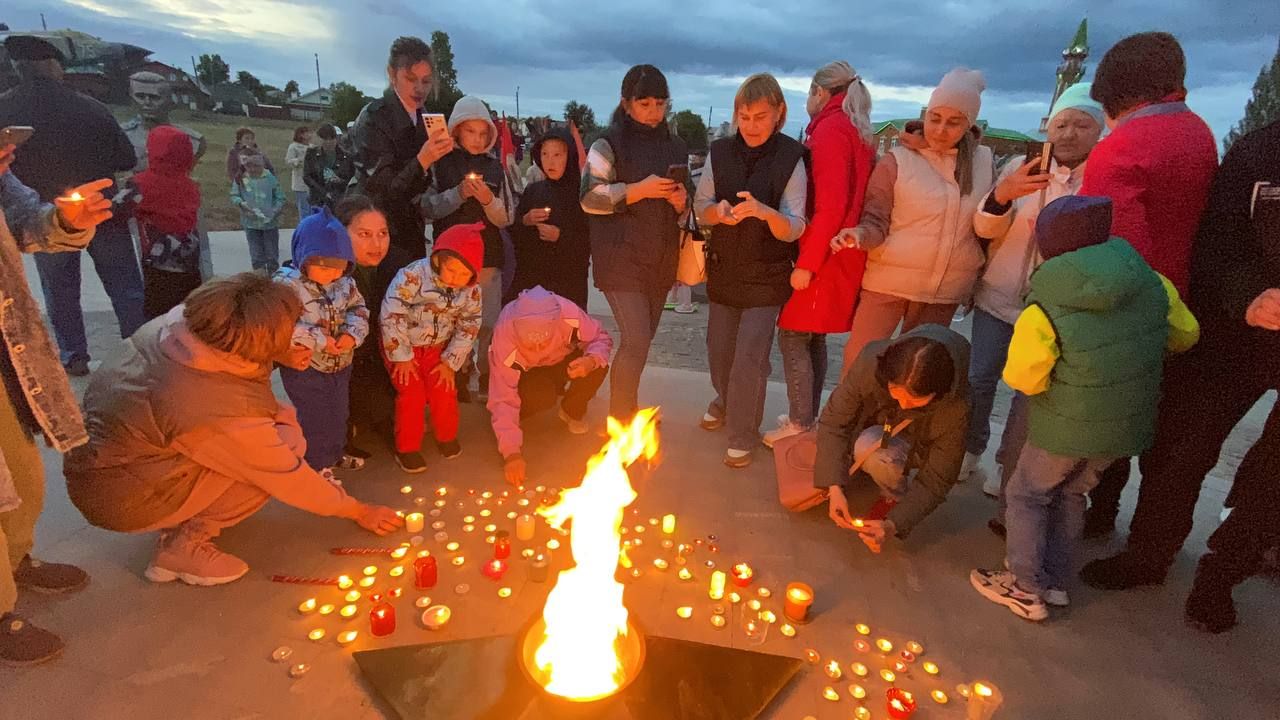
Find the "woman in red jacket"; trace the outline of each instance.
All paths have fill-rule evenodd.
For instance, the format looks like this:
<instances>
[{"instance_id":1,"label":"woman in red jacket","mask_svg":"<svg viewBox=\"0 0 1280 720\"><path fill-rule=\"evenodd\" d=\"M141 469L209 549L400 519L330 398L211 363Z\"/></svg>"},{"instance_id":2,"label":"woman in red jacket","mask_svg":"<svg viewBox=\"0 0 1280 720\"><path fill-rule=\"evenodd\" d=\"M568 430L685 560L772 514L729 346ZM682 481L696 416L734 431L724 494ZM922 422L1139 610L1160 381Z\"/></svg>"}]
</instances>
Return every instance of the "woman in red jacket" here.
<instances>
[{"instance_id":1,"label":"woman in red jacket","mask_svg":"<svg viewBox=\"0 0 1280 720\"><path fill-rule=\"evenodd\" d=\"M779 342L787 385L790 415L779 418L779 427L765 435L763 443L771 448L777 440L809 430L815 424L827 370L826 334L849 332L865 266L866 252L855 249L832 254L829 243L842 227L853 226L860 216L867 182L876 158L870 121L871 97L857 72L845 61L835 61L817 70L809 91L807 109L812 119L806 131L806 145L811 152L810 221L799 242L799 256L790 279L794 293L779 315Z\"/></svg>"}]
</instances>

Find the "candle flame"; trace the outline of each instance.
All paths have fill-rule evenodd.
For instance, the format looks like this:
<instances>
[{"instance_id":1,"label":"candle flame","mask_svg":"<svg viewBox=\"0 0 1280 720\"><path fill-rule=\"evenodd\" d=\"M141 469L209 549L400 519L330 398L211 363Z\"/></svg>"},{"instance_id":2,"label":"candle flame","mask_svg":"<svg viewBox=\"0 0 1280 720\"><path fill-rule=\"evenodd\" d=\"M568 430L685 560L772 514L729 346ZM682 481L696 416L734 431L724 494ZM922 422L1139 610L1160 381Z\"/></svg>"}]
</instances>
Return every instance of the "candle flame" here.
<instances>
[{"instance_id":1,"label":"candle flame","mask_svg":"<svg viewBox=\"0 0 1280 720\"><path fill-rule=\"evenodd\" d=\"M637 498L625 469L642 457L650 460L657 454L656 407L640 411L628 426L611 417L608 421L609 440L599 454L590 460L581 486L563 491L557 504L538 510L557 531L572 521L572 533L569 540L575 566L560 572L543 610L544 634L533 656L538 681L551 693L577 701L591 701L615 693L625 680L624 666L618 650L628 633L628 612L623 602L623 587L614 577L620 558L621 526L625 509Z\"/></svg>"}]
</instances>

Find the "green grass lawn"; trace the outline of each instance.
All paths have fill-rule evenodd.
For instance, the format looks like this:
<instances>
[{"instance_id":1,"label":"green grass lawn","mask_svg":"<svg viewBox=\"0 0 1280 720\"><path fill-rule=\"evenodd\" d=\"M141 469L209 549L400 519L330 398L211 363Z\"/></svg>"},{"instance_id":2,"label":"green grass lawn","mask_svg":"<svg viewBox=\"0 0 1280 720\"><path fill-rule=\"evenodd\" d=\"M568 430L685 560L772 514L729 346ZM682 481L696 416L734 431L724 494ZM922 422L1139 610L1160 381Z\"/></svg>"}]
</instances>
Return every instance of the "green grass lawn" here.
<instances>
[{"instance_id":1,"label":"green grass lawn","mask_svg":"<svg viewBox=\"0 0 1280 720\"><path fill-rule=\"evenodd\" d=\"M208 147L192 175L200 186L206 223L209 230L240 230L239 212L229 203L230 185L226 177L225 165L228 149L234 144L235 129L243 126L253 129L259 146L275 166L281 186L287 198L286 208L281 218L281 227L295 227L298 221L296 206L289 188L290 172L284 163L285 153L292 138L294 129L303 122L256 119L212 113L194 112L179 109L174 111L171 117L172 122L203 133ZM125 120L137 114L129 107L112 107L117 119Z\"/></svg>"}]
</instances>

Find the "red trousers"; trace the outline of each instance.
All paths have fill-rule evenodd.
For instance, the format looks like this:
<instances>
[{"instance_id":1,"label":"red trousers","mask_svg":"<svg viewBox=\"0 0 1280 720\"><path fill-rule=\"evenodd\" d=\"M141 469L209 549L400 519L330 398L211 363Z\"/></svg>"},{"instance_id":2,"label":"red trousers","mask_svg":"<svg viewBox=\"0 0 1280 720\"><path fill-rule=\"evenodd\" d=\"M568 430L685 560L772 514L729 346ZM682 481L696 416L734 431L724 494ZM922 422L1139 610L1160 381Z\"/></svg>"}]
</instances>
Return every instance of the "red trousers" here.
<instances>
[{"instance_id":1,"label":"red trousers","mask_svg":"<svg viewBox=\"0 0 1280 720\"><path fill-rule=\"evenodd\" d=\"M402 384L397 381L393 372L394 366L390 361L386 361L392 384L396 390L395 407L395 443L397 452L415 452L420 450L425 428L425 409L430 408L432 429L437 443L456 440L459 423L459 415L456 388L447 388L432 371L441 364L441 356L445 345L413 347L413 360L418 372L417 378L412 378L408 384Z\"/></svg>"}]
</instances>

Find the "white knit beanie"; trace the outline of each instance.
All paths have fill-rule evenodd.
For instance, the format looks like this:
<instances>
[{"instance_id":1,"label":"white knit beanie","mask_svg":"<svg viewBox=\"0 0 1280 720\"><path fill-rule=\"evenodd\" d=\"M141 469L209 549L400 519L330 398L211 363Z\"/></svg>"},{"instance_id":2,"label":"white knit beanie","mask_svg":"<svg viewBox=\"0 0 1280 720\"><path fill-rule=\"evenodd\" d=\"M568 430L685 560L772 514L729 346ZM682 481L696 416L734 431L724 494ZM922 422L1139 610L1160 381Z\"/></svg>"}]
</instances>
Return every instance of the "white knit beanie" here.
<instances>
[{"instance_id":1,"label":"white knit beanie","mask_svg":"<svg viewBox=\"0 0 1280 720\"><path fill-rule=\"evenodd\" d=\"M456 102L448 120L448 131L456 137L456 130L461 123L471 120L480 120L488 124L490 140L485 152L491 151L497 140L497 130L492 120L489 109L480 98L468 95L461 98Z\"/></svg>"},{"instance_id":2,"label":"white knit beanie","mask_svg":"<svg viewBox=\"0 0 1280 720\"><path fill-rule=\"evenodd\" d=\"M980 71L963 68L955 68L947 73L933 92L927 107L931 110L937 107L948 107L965 113L971 124L978 123L981 105L981 94L985 87L985 79Z\"/></svg>"}]
</instances>

